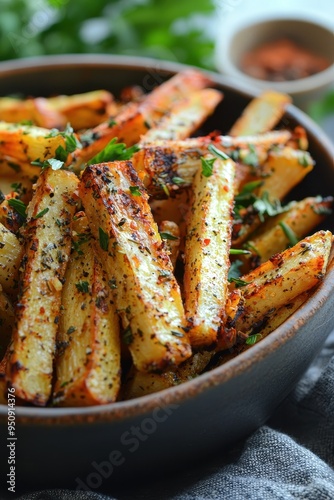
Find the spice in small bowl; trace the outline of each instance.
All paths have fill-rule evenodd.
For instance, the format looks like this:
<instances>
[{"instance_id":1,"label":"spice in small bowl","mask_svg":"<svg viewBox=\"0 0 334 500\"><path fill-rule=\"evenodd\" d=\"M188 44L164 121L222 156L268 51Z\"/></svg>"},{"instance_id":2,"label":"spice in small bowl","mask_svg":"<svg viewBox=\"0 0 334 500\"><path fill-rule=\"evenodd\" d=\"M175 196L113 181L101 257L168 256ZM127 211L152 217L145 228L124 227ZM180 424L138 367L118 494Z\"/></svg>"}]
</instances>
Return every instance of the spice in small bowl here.
<instances>
[{"instance_id":1,"label":"spice in small bowl","mask_svg":"<svg viewBox=\"0 0 334 500\"><path fill-rule=\"evenodd\" d=\"M308 77L326 69L330 66L330 62L328 58L306 48L292 39L287 37L283 37L272 41L265 42L245 53L240 62L240 66L243 72L254 78L276 82L296 80Z\"/></svg>"}]
</instances>

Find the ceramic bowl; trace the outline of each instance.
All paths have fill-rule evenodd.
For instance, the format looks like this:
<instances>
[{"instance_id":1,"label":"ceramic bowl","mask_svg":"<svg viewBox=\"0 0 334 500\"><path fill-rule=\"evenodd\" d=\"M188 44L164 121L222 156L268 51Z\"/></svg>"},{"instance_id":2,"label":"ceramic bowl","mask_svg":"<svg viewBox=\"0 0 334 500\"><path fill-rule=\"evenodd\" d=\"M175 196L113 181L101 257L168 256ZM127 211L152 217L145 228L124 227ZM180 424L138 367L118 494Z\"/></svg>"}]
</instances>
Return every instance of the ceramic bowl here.
<instances>
[{"instance_id":1,"label":"ceramic bowl","mask_svg":"<svg viewBox=\"0 0 334 500\"><path fill-rule=\"evenodd\" d=\"M203 461L212 451L226 449L238 440L243 439L264 423L293 388L319 350L333 326L334 296L334 270L332 266L323 282L308 301L272 334L238 357L215 369L179 386L137 399L98 407L78 408L56 408L16 407L16 469L17 485L25 488L60 487L107 490L111 484L121 481L135 481L142 476L147 481L160 470L166 475L169 470L191 465L194 459ZM180 65L144 59L91 55L73 55L14 61L0 64L0 96L18 92L27 95L44 95L79 92L102 88L117 92L125 85L140 84L148 91L184 67ZM334 184L333 146L319 128L297 109L291 106L284 118L284 126L302 125L308 132L311 153L318 165L294 194L298 196L319 194L329 195ZM219 128L225 134L252 97L236 81L211 73L216 86L224 92L225 98L203 129L204 133ZM8 470L7 425L7 407L3 405L0 409L1 424L0 471ZM326 226L333 230L333 221L327 221Z\"/></svg>"},{"instance_id":2,"label":"ceramic bowl","mask_svg":"<svg viewBox=\"0 0 334 500\"><path fill-rule=\"evenodd\" d=\"M216 42L215 59L217 69L223 74L231 76L251 89L259 90L270 89L289 94L293 99L294 104L305 109L315 100L334 85L334 56L332 48L334 39L333 34L334 25L333 20L333 6L326 5L322 11L319 6L315 12L315 2L311 7L298 0L286 5L279 3L270 4L262 1L256 3L245 1L242 9L237 9L227 17L223 16ZM293 40L302 47L328 59L330 63L328 68L308 77L287 81L273 82L260 79L250 76L241 69L241 60L246 53L264 43L273 41L282 38L287 38ZM328 16L324 15L328 9Z\"/></svg>"}]
</instances>

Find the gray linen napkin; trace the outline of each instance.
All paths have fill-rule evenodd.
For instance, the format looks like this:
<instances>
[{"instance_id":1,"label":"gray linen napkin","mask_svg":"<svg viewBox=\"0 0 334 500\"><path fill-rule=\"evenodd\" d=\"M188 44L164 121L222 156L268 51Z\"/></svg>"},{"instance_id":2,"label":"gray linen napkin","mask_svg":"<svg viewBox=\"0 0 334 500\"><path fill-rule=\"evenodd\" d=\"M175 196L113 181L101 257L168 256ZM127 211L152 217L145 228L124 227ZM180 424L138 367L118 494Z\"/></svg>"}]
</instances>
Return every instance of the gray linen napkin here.
<instances>
[{"instance_id":1,"label":"gray linen napkin","mask_svg":"<svg viewBox=\"0 0 334 500\"><path fill-rule=\"evenodd\" d=\"M168 477L164 483L158 483L140 487L133 491L111 492L115 496L108 496L87 492L55 491L46 491L22 496L19 500L104 500L108 499L127 500L290 500L334 500L334 330L327 340L320 354L304 376L293 392L279 408L267 425L260 428L247 441L236 446L229 455L211 457L201 468L192 469L180 476Z\"/></svg>"}]
</instances>

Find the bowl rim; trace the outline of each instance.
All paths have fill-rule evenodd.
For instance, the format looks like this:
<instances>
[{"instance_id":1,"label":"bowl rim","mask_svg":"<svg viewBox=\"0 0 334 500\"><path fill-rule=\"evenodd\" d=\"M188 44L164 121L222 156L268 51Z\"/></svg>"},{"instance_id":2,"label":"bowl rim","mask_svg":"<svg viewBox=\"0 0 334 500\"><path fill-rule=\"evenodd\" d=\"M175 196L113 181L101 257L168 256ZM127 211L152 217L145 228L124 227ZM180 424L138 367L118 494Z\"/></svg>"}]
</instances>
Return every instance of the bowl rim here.
<instances>
[{"instance_id":1,"label":"bowl rim","mask_svg":"<svg viewBox=\"0 0 334 500\"><path fill-rule=\"evenodd\" d=\"M160 406L165 406L184 402L251 369L251 367L283 345L297 334L300 327L313 317L333 292L334 274L334 259L332 259L324 279L319 285L314 293L301 307L271 334L247 350L222 365L191 380L170 388L151 394L130 400L86 407L16 407L16 416L21 423L44 423L61 424L65 422L70 425L79 423L75 417L80 417L80 422L99 421L119 421L149 412ZM0 63L0 77L10 74L17 74L29 71L38 71L59 66L110 66L127 69L135 69L140 70L152 68L172 74L193 66L147 58L94 54L66 54L68 55L45 56L15 60ZM334 158L334 145L318 125L313 122L307 115L291 104L286 113L307 129L308 135L316 137L326 152ZM258 92L251 92L234 80L216 73L197 68L211 76L214 82L238 92L249 98L254 97ZM7 415L7 405L0 404L0 417ZM329 317L325 323L329 323L333 318Z\"/></svg>"},{"instance_id":2,"label":"bowl rim","mask_svg":"<svg viewBox=\"0 0 334 500\"><path fill-rule=\"evenodd\" d=\"M330 84L334 79L334 62L324 70L307 77L289 81L285 81L279 82L254 78L241 70L233 61L230 54L230 46L238 35L246 29L255 27L269 23L294 22L301 24L311 24L320 28L329 34L331 33L331 26L323 20L318 18L312 19L307 15L303 16L298 14L279 12L281 13L264 13L259 17L242 18L238 22L232 23L222 35L223 31L218 35L215 50L215 62L217 69L225 75L229 75L239 79L245 84L262 90L270 87L274 90L293 94L297 95L316 90L327 84Z\"/></svg>"}]
</instances>

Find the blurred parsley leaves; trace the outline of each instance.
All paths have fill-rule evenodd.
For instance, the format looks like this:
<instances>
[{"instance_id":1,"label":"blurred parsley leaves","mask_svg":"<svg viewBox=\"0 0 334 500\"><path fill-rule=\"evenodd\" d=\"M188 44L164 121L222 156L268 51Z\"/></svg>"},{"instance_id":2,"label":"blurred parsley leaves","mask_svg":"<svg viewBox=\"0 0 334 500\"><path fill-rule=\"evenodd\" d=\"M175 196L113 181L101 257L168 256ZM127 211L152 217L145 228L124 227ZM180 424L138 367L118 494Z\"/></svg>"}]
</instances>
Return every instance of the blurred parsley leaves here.
<instances>
[{"instance_id":1,"label":"blurred parsley leaves","mask_svg":"<svg viewBox=\"0 0 334 500\"><path fill-rule=\"evenodd\" d=\"M0 49L1 60L49 54L76 53L110 53L128 55L138 55L176 61L213 69L213 36L211 27L215 14L215 0L209 0L50 0L1 0L0 33L1 40Z\"/></svg>"}]
</instances>

